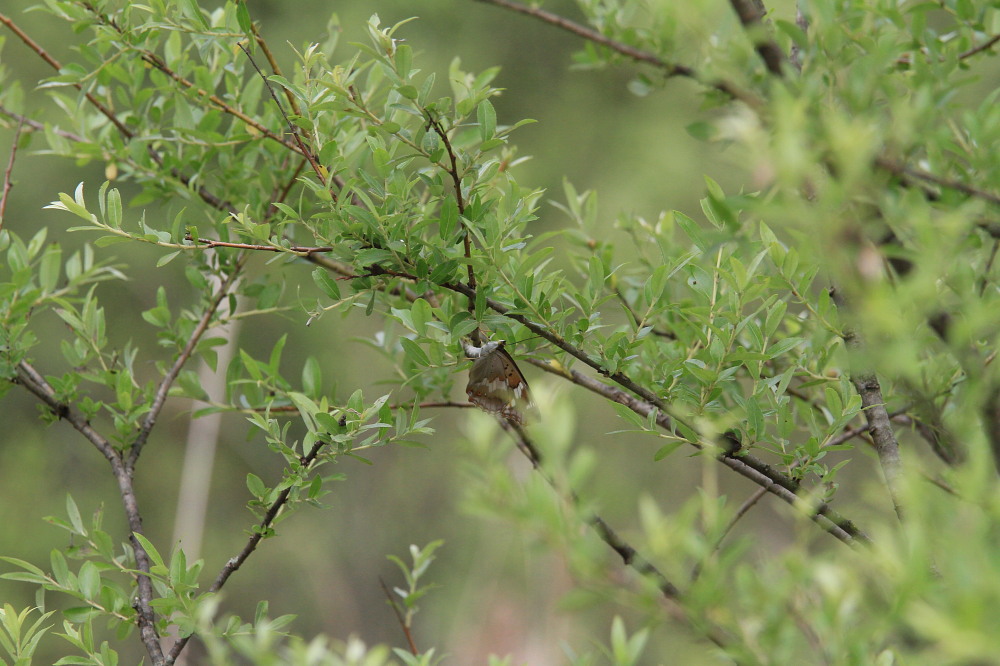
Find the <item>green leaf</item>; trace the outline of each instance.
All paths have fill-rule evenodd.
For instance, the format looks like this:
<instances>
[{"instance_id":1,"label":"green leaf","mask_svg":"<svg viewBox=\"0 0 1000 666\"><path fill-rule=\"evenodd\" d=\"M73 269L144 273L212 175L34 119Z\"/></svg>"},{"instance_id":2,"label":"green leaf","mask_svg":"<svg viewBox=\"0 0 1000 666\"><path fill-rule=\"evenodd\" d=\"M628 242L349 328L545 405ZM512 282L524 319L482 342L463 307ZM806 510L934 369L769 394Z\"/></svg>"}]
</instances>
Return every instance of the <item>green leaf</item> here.
<instances>
[{"instance_id":1,"label":"green leaf","mask_svg":"<svg viewBox=\"0 0 1000 666\"><path fill-rule=\"evenodd\" d=\"M496 128L496 113L494 108L488 99L483 99L477 107L477 119L481 141L485 142L493 138Z\"/></svg>"},{"instance_id":2,"label":"green leaf","mask_svg":"<svg viewBox=\"0 0 1000 666\"><path fill-rule=\"evenodd\" d=\"M660 447L654 454L654 461L658 461L663 460L685 443L681 441L674 441Z\"/></svg>"},{"instance_id":3,"label":"green leaf","mask_svg":"<svg viewBox=\"0 0 1000 666\"><path fill-rule=\"evenodd\" d=\"M145 536L137 532L133 532L133 536L139 543L146 552L150 559L153 565L159 568L164 572L167 570L164 561L155 547Z\"/></svg>"},{"instance_id":4,"label":"green leaf","mask_svg":"<svg viewBox=\"0 0 1000 666\"><path fill-rule=\"evenodd\" d=\"M267 493L267 489L261 478L252 473L247 473L246 484L252 496L259 499L264 497Z\"/></svg>"},{"instance_id":5,"label":"green leaf","mask_svg":"<svg viewBox=\"0 0 1000 666\"><path fill-rule=\"evenodd\" d=\"M341 300L341 295L337 281L332 277L326 269L317 267L312 272L312 277L314 282L323 292L327 296L332 300L337 301Z\"/></svg>"},{"instance_id":6,"label":"green leaf","mask_svg":"<svg viewBox=\"0 0 1000 666\"><path fill-rule=\"evenodd\" d=\"M83 524L81 515L77 506L71 495L67 494L66 499L66 508L68 517L75 533L85 537L87 536L87 531Z\"/></svg>"},{"instance_id":7,"label":"green leaf","mask_svg":"<svg viewBox=\"0 0 1000 666\"><path fill-rule=\"evenodd\" d=\"M253 27L246 0L239 0L237 4L237 20L241 30L243 32L249 37L251 37L253 32Z\"/></svg>"},{"instance_id":8,"label":"green leaf","mask_svg":"<svg viewBox=\"0 0 1000 666\"><path fill-rule=\"evenodd\" d=\"M96 600L100 592L101 581L99 572L96 566L93 562L88 560L82 564L78 575L78 583L80 591L87 600Z\"/></svg>"},{"instance_id":9,"label":"green leaf","mask_svg":"<svg viewBox=\"0 0 1000 666\"><path fill-rule=\"evenodd\" d=\"M408 338L401 338L400 342L406 356L419 366L424 367L431 365L429 359L424 351L419 344Z\"/></svg>"}]
</instances>

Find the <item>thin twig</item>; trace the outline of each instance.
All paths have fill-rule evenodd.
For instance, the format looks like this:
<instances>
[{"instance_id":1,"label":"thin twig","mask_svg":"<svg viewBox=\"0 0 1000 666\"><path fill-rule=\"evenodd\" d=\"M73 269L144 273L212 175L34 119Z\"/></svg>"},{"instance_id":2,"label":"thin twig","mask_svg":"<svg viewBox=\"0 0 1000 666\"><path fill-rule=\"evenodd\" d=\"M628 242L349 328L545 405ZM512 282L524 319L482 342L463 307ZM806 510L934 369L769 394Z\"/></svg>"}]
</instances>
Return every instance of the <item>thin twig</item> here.
<instances>
[{"instance_id":1,"label":"thin twig","mask_svg":"<svg viewBox=\"0 0 1000 666\"><path fill-rule=\"evenodd\" d=\"M845 518L826 503L809 508L805 507L799 494L800 484L751 454L740 452L730 447L718 447L723 450L715 458L729 468L770 492L797 509L806 511L809 517L823 529L846 544L870 543L871 539L850 520ZM666 414L647 403L636 399L626 392L571 369L567 369L529 358L527 362L570 381L604 397L627 407L641 416L648 417L655 411L655 421L659 427L669 432L673 431L671 420ZM703 444L687 442L696 448L705 448Z\"/></svg>"},{"instance_id":2,"label":"thin twig","mask_svg":"<svg viewBox=\"0 0 1000 666\"><path fill-rule=\"evenodd\" d=\"M620 289L614 288L614 293L633 320L636 326L641 326L645 319L640 317L633 307L628 301ZM672 332L659 329L652 327L650 332L659 337L663 337L668 339L675 340L677 336Z\"/></svg>"},{"instance_id":3,"label":"thin twig","mask_svg":"<svg viewBox=\"0 0 1000 666\"><path fill-rule=\"evenodd\" d=\"M532 17L571 33L589 41L599 44L639 62L650 64L663 71L667 78L677 76L693 79L713 88L734 99L740 100L752 108L760 109L763 105L760 99L730 82L723 80L705 82L695 70L689 66L668 62L655 55L606 36L599 32L541 8L528 6L511 0L475 0L497 6Z\"/></svg>"},{"instance_id":4,"label":"thin twig","mask_svg":"<svg viewBox=\"0 0 1000 666\"><path fill-rule=\"evenodd\" d=\"M958 56L958 60L964 60L984 51L991 49L996 44L1000 41L1000 34L997 34L980 44L965 51Z\"/></svg>"},{"instance_id":5,"label":"thin twig","mask_svg":"<svg viewBox=\"0 0 1000 666\"><path fill-rule=\"evenodd\" d=\"M420 655L415 643L410 628L406 622L400 609L390 590L380 575L379 581L384 593L407 640L410 650L413 655Z\"/></svg>"},{"instance_id":6,"label":"thin twig","mask_svg":"<svg viewBox=\"0 0 1000 666\"><path fill-rule=\"evenodd\" d=\"M875 158L875 165L897 176L902 176L936 185L940 187L957 191L972 197L978 198L993 204L1000 205L1000 195L992 192L974 187L964 182L939 176L917 168L908 166L888 157L881 156Z\"/></svg>"},{"instance_id":7,"label":"thin twig","mask_svg":"<svg viewBox=\"0 0 1000 666\"><path fill-rule=\"evenodd\" d=\"M286 504L290 496L293 486L284 488L268 509L261 521L255 527L247 542L239 554L227 561L208 590L211 593L219 591L225 584L230 576L237 571L253 552L264 537L281 510ZM300 457L299 461L304 470L308 470L316 460L321 450L328 444L324 441L317 441L306 456ZM165 666L172 666L192 636L189 635L178 640L171 648L165 660Z\"/></svg>"},{"instance_id":8,"label":"thin twig","mask_svg":"<svg viewBox=\"0 0 1000 666\"><path fill-rule=\"evenodd\" d=\"M217 290L191 334L186 344L171 367L162 379L154 396L153 402L141 425L140 430L130 448L127 464L130 474L134 471L135 464L148 438L167 397L168 392L182 369L187 362L206 331L210 328L212 320L222 302L229 294L232 287L242 272L242 267L246 259L246 254L237 261L236 265Z\"/></svg>"},{"instance_id":9,"label":"thin twig","mask_svg":"<svg viewBox=\"0 0 1000 666\"><path fill-rule=\"evenodd\" d=\"M711 642L720 647L726 647L732 640L723 630L710 624L706 627L700 624L692 623L681 603L682 593L655 565L639 554L637 550L618 534L599 514L589 512L581 518L598 536L607 545L620 557L623 563L644 577L654 581L666 601L672 602L670 608L674 615L687 624L694 624ZM498 417L498 421L505 430L512 435L519 449L551 488L555 491L561 491L555 481L542 467L542 459L540 450L522 426L510 422L503 418ZM568 492L568 498L573 507L580 511L582 502L577 494L571 488Z\"/></svg>"},{"instance_id":10,"label":"thin twig","mask_svg":"<svg viewBox=\"0 0 1000 666\"><path fill-rule=\"evenodd\" d=\"M245 54L253 67L261 78L271 97L285 121L289 131L294 138L299 148L299 152L308 160L314 172L320 178L321 182L325 182L326 178L314 154L305 144L296 128L289 118L273 90L266 76L260 69L254 60L248 49L241 43L237 44ZM330 192L336 202L337 197L335 193Z\"/></svg>"},{"instance_id":11,"label":"thin twig","mask_svg":"<svg viewBox=\"0 0 1000 666\"><path fill-rule=\"evenodd\" d=\"M4 175L2 193L0 193L0 231L3 226L8 198L8 195L13 186L12 175L17 150L23 127L23 121L19 121L12 143L9 159Z\"/></svg>"},{"instance_id":12,"label":"thin twig","mask_svg":"<svg viewBox=\"0 0 1000 666\"><path fill-rule=\"evenodd\" d=\"M35 368L24 360L17 365L17 381L49 407L55 415L68 422L90 442L111 464L113 474L118 484L130 532L130 539L139 572L135 576L137 586L136 617L141 639L150 657L151 663L157 666L164 666L164 657L155 624L155 615L151 605L153 592L149 574L151 567L150 558L136 536L143 534L142 520L133 486L133 478L119 451L105 438L92 427L86 417L70 406L58 400L54 389Z\"/></svg>"},{"instance_id":13,"label":"thin twig","mask_svg":"<svg viewBox=\"0 0 1000 666\"><path fill-rule=\"evenodd\" d=\"M464 228L463 241L463 247L467 265L468 286L473 290L477 290L477 283L474 268L471 260L472 252L471 233L464 218L465 208L464 197L462 191L462 180L458 168L458 160L450 139L439 120L428 116L428 124L440 138L444 145L448 154L450 163L448 171L453 183L460 222ZM481 337L478 327L471 333L473 340L473 344L478 345L482 343ZM475 300L469 297L467 307L469 312L475 313Z\"/></svg>"},{"instance_id":14,"label":"thin twig","mask_svg":"<svg viewBox=\"0 0 1000 666\"><path fill-rule=\"evenodd\" d=\"M762 20L766 12L762 0L730 0L730 3L744 28L753 42L756 50L761 57L770 73L779 77L783 76L782 66L785 61L785 56L774 40L756 33L764 29Z\"/></svg>"},{"instance_id":15,"label":"thin twig","mask_svg":"<svg viewBox=\"0 0 1000 666\"><path fill-rule=\"evenodd\" d=\"M735 525L768 491L768 487L762 486L754 491L742 504L718 537L708 557L712 557L720 548L723 541ZM691 574L691 580L694 581L700 576L705 560L697 562L693 568Z\"/></svg>"},{"instance_id":16,"label":"thin twig","mask_svg":"<svg viewBox=\"0 0 1000 666\"><path fill-rule=\"evenodd\" d=\"M227 242L211 239L207 239L199 238L193 247L203 249L210 249L219 247L240 249L251 251L278 252L289 252L299 254L304 256L316 253L328 253L334 251L335 248L328 246L317 247L303 246L295 246L285 247L274 245L251 244Z\"/></svg>"},{"instance_id":17,"label":"thin twig","mask_svg":"<svg viewBox=\"0 0 1000 666\"><path fill-rule=\"evenodd\" d=\"M24 32L7 16L0 14L0 23L4 24L13 32L33 51L54 69L58 72L62 70L62 64L48 53ZM87 91L79 84L75 82L72 86L83 93L86 99L106 117L109 121L113 123L119 132L128 139L134 138L134 134L117 118L113 111L108 108L99 100Z\"/></svg>"}]
</instances>

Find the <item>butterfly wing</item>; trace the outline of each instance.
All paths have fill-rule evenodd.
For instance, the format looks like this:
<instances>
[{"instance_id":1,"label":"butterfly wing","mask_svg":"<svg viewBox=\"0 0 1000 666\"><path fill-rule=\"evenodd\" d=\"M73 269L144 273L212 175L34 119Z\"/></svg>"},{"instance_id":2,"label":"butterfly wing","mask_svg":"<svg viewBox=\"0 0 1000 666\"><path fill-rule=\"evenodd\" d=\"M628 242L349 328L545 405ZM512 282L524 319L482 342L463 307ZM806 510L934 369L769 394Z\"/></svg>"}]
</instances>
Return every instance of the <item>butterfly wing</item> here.
<instances>
[{"instance_id":1,"label":"butterfly wing","mask_svg":"<svg viewBox=\"0 0 1000 666\"><path fill-rule=\"evenodd\" d=\"M470 401L485 411L502 417L511 422L519 424L524 422L520 409L531 404L530 391L527 383L513 359L501 345L491 352L475 361L470 371L469 382L466 389L467 395Z\"/></svg>"}]
</instances>

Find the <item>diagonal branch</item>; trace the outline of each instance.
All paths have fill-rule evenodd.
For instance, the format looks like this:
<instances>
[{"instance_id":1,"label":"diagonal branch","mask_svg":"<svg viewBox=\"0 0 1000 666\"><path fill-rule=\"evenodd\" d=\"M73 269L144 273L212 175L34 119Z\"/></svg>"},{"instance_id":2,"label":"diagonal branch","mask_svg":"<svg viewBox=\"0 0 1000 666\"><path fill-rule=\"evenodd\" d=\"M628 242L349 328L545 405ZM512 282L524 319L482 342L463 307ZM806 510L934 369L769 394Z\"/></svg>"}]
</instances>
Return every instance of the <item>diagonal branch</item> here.
<instances>
[{"instance_id":1,"label":"diagonal branch","mask_svg":"<svg viewBox=\"0 0 1000 666\"><path fill-rule=\"evenodd\" d=\"M736 448L725 446L715 457L724 465L796 508L807 511L809 517L823 529L846 544L870 543L871 539L850 520L842 516L826 503L822 503L817 506L806 507L798 493L801 489L800 484L753 455L740 452ZM670 417L649 403L638 400L621 390L574 370L558 369L547 363L530 359L530 363L548 372L556 374L608 399L623 405L642 416L648 417L655 412L655 421L660 428L673 432L673 426ZM687 442L699 449L707 449L705 444Z\"/></svg>"},{"instance_id":2,"label":"diagonal branch","mask_svg":"<svg viewBox=\"0 0 1000 666\"><path fill-rule=\"evenodd\" d=\"M12 143L8 164L4 172L2 191L0 194L0 230L2 230L5 217L8 196L13 186L12 175L14 165L19 141L23 130L23 119L18 124Z\"/></svg>"},{"instance_id":3,"label":"diagonal branch","mask_svg":"<svg viewBox=\"0 0 1000 666\"><path fill-rule=\"evenodd\" d=\"M710 624L706 626L692 621L683 605L683 593L651 562L640 554L629 542L624 539L598 514L591 512L587 515L582 517L583 521L594 530L598 537L620 557L623 563L644 577L653 581L666 601L671 602L670 609L675 617L700 631L712 642L720 648L726 647L732 640L723 630ZM558 492L559 488L553 478L542 469L542 458L538 447L521 426L507 422L505 419L499 418L500 425L514 438L519 449L551 488ZM581 510L581 500L574 491L569 490L568 498L574 508Z\"/></svg>"},{"instance_id":4,"label":"diagonal branch","mask_svg":"<svg viewBox=\"0 0 1000 666\"><path fill-rule=\"evenodd\" d=\"M232 287L241 274L243 265L248 255L244 254L236 263L235 267L220 285L191 334L187 343L171 367L162 379L155 394L153 402L130 449L126 464L130 475L133 473L136 462L164 405L170 388L205 333L210 327L212 320L222 302L229 294Z\"/></svg>"},{"instance_id":5,"label":"diagonal branch","mask_svg":"<svg viewBox=\"0 0 1000 666\"><path fill-rule=\"evenodd\" d=\"M136 576L137 596L135 607L141 639L154 666L163 666L164 658L155 625L155 616L152 606L153 590L149 574L151 566L150 558L136 536L143 534L142 520L133 486L133 478L119 451L105 438L96 431L85 417L70 406L59 401L53 388L35 368L24 360L17 365L17 381L49 407L54 414L69 423L100 451L109 462L118 485L130 531L130 539L139 572Z\"/></svg>"},{"instance_id":6,"label":"diagonal branch","mask_svg":"<svg viewBox=\"0 0 1000 666\"><path fill-rule=\"evenodd\" d=\"M756 50L761 57L770 73L779 77L783 76L782 66L785 61L785 55L774 41L760 33L765 29L762 22L766 9L762 0L730 0L731 5L739 18L741 23L753 41Z\"/></svg>"},{"instance_id":7,"label":"diagonal branch","mask_svg":"<svg viewBox=\"0 0 1000 666\"><path fill-rule=\"evenodd\" d=\"M282 509L288 502L293 486L290 485L284 488L268 509L239 554L227 561L208 590L209 593L218 592L225 584L230 576L237 571L255 550L268 531ZM317 441L306 455L299 458L299 462L305 470L309 469L316 460L320 452L329 443L324 441ZM178 640L171 648L164 662L165 666L173 665L192 636L188 635Z\"/></svg>"},{"instance_id":8,"label":"diagonal branch","mask_svg":"<svg viewBox=\"0 0 1000 666\"><path fill-rule=\"evenodd\" d=\"M717 90L729 97L743 102L752 108L759 109L763 106L761 100L751 93L726 80L704 81L698 72L689 66L668 62L656 55L608 37L595 30L543 9L526 5L510 0L476 0L476 1L494 5L516 12L530 16L592 42L606 47L636 61L652 65L663 71L666 77L682 77L692 79Z\"/></svg>"}]
</instances>

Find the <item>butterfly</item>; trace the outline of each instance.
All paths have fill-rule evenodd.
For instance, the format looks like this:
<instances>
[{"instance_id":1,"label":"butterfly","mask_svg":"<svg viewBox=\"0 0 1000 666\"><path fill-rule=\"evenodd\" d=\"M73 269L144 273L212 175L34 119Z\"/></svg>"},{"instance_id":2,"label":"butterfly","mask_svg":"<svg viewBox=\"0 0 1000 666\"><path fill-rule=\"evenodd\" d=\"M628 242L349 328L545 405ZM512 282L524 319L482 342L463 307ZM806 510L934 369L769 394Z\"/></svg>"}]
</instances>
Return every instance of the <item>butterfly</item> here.
<instances>
[{"instance_id":1,"label":"butterfly","mask_svg":"<svg viewBox=\"0 0 1000 666\"><path fill-rule=\"evenodd\" d=\"M505 349L505 341L487 343L482 347L465 346L466 354L475 359L470 372L466 392L470 402L487 412L503 418L512 424L523 424L523 416L519 408L529 406L531 402L529 387L523 375L513 359Z\"/></svg>"}]
</instances>

